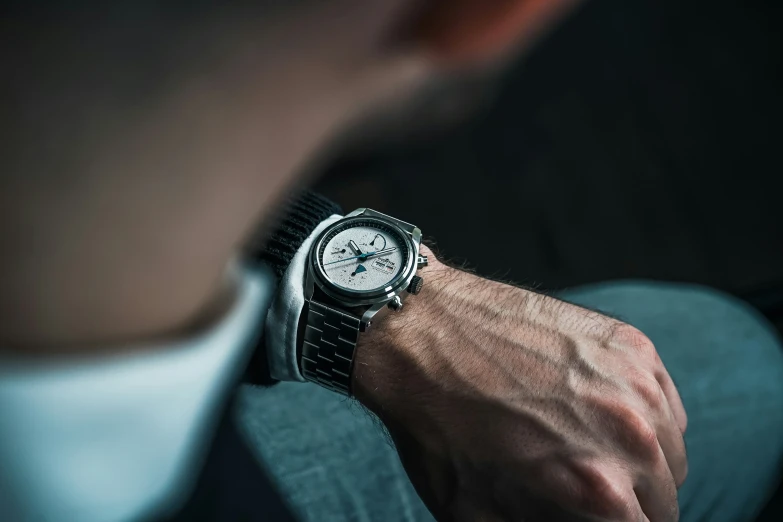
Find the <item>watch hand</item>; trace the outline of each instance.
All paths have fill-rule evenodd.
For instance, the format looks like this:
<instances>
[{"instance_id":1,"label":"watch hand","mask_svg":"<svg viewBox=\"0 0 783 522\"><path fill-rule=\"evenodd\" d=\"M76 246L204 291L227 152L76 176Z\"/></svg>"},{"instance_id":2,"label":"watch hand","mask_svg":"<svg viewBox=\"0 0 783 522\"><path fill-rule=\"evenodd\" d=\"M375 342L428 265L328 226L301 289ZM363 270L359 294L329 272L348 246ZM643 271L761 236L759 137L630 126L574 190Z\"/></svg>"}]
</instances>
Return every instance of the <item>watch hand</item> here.
<instances>
[{"instance_id":1,"label":"watch hand","mask_svg":"<svg viewBox=\"0 0 783 522\"><path fill-rule=\"evenodd\" d=\"M359 259L365 260L370 257L377 255L381 255L392 252L392 251L396 250L396 247L391 247L391 248L384 250L367 253L347 258L334 261L328 263L324 263L323 266L326 266L337 263L350 260Z\"/></svg>"},{"instance_id":2,"label":"watch hand","mask_svg":"<svg viewBox=\"0 0 783 522\"><path fill-rule=\"evenodd\" d=\"M354 254L359 255L363 255L363 253L356 243L352 240L350 240L348 245L354 253Z\"/></svg>"},{"instance_id":3,"label":"watch hand","mask_svg":"<svg viewBox=\"0 0 783 522\"><path fill-rule=\"evenodd\" d=\"M341 262L362 258L367 254L364 254L360 255L347 258L341 259L327 263L324 263L323 266L327 266L333 264Z\"/></svg>"},{"instance_id":4,"label":"watch hand","mask_svg":"<svg viewBox=\"0 0 783 522\"><path fill-rule=\"evenodd\" d=\"M384 255L393 251L396 250L396 247L390 247L392 248L377 251L364 254L363 258L365 259L379 255Z\"/></svg>"}]
</instances>

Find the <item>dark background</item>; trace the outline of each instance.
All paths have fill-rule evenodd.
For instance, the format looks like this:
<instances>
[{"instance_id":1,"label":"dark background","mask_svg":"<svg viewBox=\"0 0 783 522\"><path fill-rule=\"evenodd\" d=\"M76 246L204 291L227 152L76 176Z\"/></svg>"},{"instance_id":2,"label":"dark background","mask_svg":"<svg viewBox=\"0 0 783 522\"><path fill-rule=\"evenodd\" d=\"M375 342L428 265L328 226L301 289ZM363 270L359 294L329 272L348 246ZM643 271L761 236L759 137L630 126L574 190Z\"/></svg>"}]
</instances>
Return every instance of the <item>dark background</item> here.
<instances>
[{"instance_id":1,"label":"dark background","mask_svg":"<svg viewBox=\"0 0 783 522\"><path fill-rule=\"evenodd\" d=\"M747 297L767 309L780 307L783 278L783 158L781 145L783 113L782 2L727 0L586 0L583 6L505 74L496 100L458 127L338 160L320 182L319 190L341 203L347 211L366 205L412 222L437 241L443 254L467 259L478 271L553 290L599 280L637 277L703 283Z\"/></svg>"},{"instance_id":2,"label":"dark background","mask_svg":"<svg viewBox=\"0 0 783 522\"><path fill-rule=\"evenodd\" d=\"M317 189L341 203L347 211L366 205L417 224L429 236L435 238L443 255L466 259L483 275L500 277L551 290L608 279L645 278L703 283L731 292L753 303L783 329L783 157L781 144L783 113L783 2L752 0L587 0L584 6L509 70L494 101L457 127L339 159L330 168ZM779 493L776 506L767 512L767 520L783 520Z\"/></svg>"}]
</instances>

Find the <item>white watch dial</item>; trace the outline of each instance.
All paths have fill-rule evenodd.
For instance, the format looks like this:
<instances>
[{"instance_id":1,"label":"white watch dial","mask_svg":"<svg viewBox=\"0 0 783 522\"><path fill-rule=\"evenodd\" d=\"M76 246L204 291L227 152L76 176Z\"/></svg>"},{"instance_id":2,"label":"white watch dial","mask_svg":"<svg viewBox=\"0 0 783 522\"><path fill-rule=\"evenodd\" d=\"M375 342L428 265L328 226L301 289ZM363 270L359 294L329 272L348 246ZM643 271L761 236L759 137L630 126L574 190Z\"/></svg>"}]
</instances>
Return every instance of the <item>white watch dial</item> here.
<instances>
[{"instance_id":1,"label":"white watch dial","mask_svg":"<svg viewBox=\"0 0 783 522\"><path fill-rule=\"evenodd\" d=\"M321 266L329 282L343 289L353 291L372 291L386 288L404 268L408 257L408 250L406 242L393 227L374 221L360 221L353 224L349 223L337 227L324 238L318 253Z\"/></svg>"}]
</instances>

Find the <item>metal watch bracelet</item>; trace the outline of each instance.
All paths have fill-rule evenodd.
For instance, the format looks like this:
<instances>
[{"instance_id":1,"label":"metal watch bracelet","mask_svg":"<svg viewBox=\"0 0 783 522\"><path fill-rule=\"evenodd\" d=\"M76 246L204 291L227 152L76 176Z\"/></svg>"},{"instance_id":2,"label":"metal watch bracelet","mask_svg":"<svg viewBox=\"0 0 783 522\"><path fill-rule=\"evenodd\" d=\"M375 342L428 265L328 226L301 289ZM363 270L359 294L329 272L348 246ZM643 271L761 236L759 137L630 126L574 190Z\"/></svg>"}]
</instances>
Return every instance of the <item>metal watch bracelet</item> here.
<instances>
[{"instance_id":1,"label":"metal watch bracelet","mask_svg":"<svg viewBox=\"0 0 783 522\"><path fill-rule=\"evenodd\" d=\"M307 316L301 356L301 372L305 378L343 395L351 397L352 393L351 379L353 359L360 329L360 319L343 311L328 306L310 299L307 303Z\"/></svg>"}]
</instances>

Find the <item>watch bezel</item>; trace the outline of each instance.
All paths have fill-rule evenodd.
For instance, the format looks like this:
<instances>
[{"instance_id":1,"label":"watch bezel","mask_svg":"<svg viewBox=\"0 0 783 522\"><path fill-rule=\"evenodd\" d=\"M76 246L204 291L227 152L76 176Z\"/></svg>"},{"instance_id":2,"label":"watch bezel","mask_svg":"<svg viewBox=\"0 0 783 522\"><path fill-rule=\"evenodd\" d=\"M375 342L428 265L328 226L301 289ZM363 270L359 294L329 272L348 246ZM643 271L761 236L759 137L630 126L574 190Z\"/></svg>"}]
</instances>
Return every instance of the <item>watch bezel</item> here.
<instances>
[{"instance_id":1,"label":"watch bezel","mask_svg":"<svg viewBox=\"0 0 783 522\"><path fill-rule=\"evenodd\" d=\"M309 253L309 265L316 284L326 295L347 306L364 306L387 301L398 295L407 288L416 271L416 259L418 251L411 235L401 228L395 222L375 216L359 215L344 218L332 224L320 233ZM326 275L318 258L318 254L325 239L335 228L349 226L353 223L359 223L374 222L393 229L405 243L407 248L407 255L404 268L385 287L371 290L349 290L332 283Z\"/></svg>"}]
</instances>

